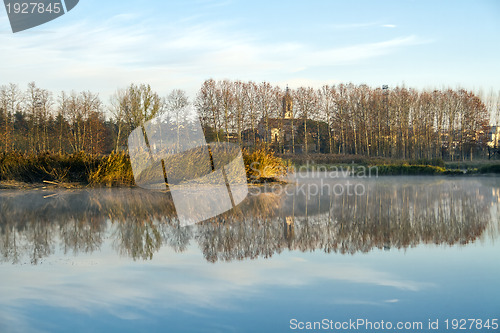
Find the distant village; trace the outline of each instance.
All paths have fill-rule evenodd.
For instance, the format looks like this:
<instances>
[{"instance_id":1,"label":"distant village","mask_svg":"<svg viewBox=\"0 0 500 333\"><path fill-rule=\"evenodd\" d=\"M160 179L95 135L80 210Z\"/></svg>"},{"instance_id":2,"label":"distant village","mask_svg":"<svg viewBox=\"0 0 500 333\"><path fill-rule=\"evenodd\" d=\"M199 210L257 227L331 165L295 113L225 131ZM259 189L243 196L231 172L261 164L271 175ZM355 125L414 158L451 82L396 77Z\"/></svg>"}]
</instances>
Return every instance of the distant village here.
<instances>
[{"instance_id":1,"label":"distant village","mask_svg":"<svg viewBox=\"0 0 500 333\"><path fill-rule=\"evenodd\" d=\"M294 99L288 86L282 95L281 104L275 111L269 113L278 116L272 117L261 117L254 128L247 128L239 134L232 132L227 135L228 141L239 143L245 148L252 149L261 145L280 154L296 154L343 153L346 148L342 146L343 134L339 129L334 127L334 121L330 126L325 119L317 121L309 119L305 120L294 108ZM491 126L487 124L487 119L483 119L474 131L464 132L460 127L450 130L448 126L444 126L429 133L425 139L429 142L431 137L438 138L434 145L439 147L436 153L432 152L421 156L428 155L453 160L461 159L464 146L467 145L469 149L465 154L469 160L474 154L478 158L492 158L500 156L500 126ZM383 135L383 142L391 142L398 147L397 141L401 133L394 135ZM418 129L410 125L408 130L409 136L413 136ZM479 104L483 109L481 114L485 114L484 105ZM309 127L305 135L306 122ZM348 153L357 153L351 149ZM336 148L330 151L331 146ZM387 155L397 155L397 153ZM388 124L390 120L386 119Z\"/></svg>"}]
</instances>

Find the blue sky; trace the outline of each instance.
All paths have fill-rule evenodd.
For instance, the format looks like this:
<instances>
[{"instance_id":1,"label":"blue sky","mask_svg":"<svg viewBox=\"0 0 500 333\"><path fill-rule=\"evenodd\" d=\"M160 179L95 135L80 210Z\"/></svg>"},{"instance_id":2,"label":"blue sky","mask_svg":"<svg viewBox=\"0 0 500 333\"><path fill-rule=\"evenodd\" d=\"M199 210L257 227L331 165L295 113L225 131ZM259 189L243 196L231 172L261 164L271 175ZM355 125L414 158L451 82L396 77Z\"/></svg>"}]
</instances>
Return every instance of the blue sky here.
<instances>
[{"instance_id":1,"label":"blue sky","mask_svg":"<svg viewBox=\"0 0 500 333\"><path fill-rule=\"evenodd\" d=\"M500 91L500 1L257 1L206 0L163 1L127 0L123 1L81 0L79 5L62 17L39 27L15 34L11 32L4 6L0 10L0 84L14 82L24 87L30 81L55 92L63 90L89 90L100 93L105 101L117 89L132 83L148 83L163 96L174 88L184 89L193 97L204 80L209 78L266 81L283 86L315 86L344 82L365 83L372 86L404 84L409 87L430 88L447 86Z\"/></svg>"}]
</instances>

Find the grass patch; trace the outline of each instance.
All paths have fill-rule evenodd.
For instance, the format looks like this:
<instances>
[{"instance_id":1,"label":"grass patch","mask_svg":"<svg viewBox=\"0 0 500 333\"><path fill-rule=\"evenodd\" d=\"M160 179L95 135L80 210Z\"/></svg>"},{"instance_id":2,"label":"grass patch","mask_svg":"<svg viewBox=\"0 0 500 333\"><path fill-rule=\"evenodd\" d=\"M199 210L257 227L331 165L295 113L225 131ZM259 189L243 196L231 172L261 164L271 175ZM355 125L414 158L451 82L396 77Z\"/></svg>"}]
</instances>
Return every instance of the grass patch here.
<instances>
[{"instance_id":1,"label":"grass patch","mask_svg":"<svg viewBox=\"0 0 500 333\"><path fill-rule=\"evenodd\" d=\"M97 168L90 173L89 178L89 185L121 186L131 186L135 184L131 165L129 155L123 152L113 152L101 160Z\"/></svg>"},{"instance_id":2,"label":"grass patch","mask_svg":"<svg viewBox=\"0 0 500 333\"><path fill-rule=\"evenodd\" d=\"M106 156L93 156L82 152L73 154L42 153L38 154L23 154L16 152L0 153L0 181L15 181L27 183L40 183L47 181L61 183L79 183L94 186L134 186L135 183L129 156L126 152L114 152ZM284 160L264 150L258 150L251 153L243 150L243 156L247 178L251 182L257 182L275 181L286 173L287 165ZM187 163L192 160L192 156L175 158L167 165L167 169L178 167L183 176L196 174L196 163ZM219 162L229 163L229 160L224 160Z\"/></svg>"},{"instance_id":3,"label":"grass patch","mask_svg":"<svg viewBox=\"0 0 500 333\"><path fill-rule=\"evenodd\" d=\"M15 152L0 153L0 180L12 180L29 183L34 183L46 181L52 181L61 183L66 182L87 183L89 173L99 165L100 158L91 156L83 153L69 154L43 153L39 154L23 154Z\"/></svg>"},{"instance_id":4,"label":"grass patch","mask_svg":"<svg viewBox=\"0 0 500 333\"><path fill-rule=\"evenodd\" d=\"M500 165L500 161L493 161L489 160L485 160L463 161L455 162L457 161L451 162L446 162L445 164L447 169L458 169L467 170L480 169L480 168L489 166L494 165Z\"/></svg>"},{"instance_id":5,"label":"grass patch","mask_svg":"<svg viewBox=\"0 0 500 333\"><path fill-rule=\"evenodd\" d=\"M471 175L475 174L500 173L500 163L492 163L488 160L484 160L453 162L446 162L440 158L407 160L373 157L368 157L357 155L314 154L308 155L281 155L283 158L288 157L296 170L304 170L303 167L310 171L321 171L338 170L351 171L355 174L360 167L377 167L379 175L448 175L455 176L467 174Z\"/></svg>"},{"instance_id":6,"label":"grass patch","mask_svg":"<svg viewBox=\"0 0 500 333\"><path fill-rule=\"evenodd\" d=\"M297 167L307 165L333 165L352 164L352 163L360 165L377 164L381 163L385 159L377 158L372 158L360 155L327 154L281 154L277 156L285 160L290 161L293 165Z\"/></svg>"},{"instance_id":7,"label":"grass patch","mask_svg":"<svg viewBox=\"0 0 500 333\"><path fill-rule=\"evenodd\" d=\"M297 155L289 160L283 160L284 155L276 156L273 152L260 149L252 152L243 150L243 158L248 181L254 183L261 183L279 180L292 166L296 168L306 166L310 171L319 170L347 170L355 172L360 167L376 167L380 176L385 175L461 175L465 173L469 175L480 174L500 174L500 163L488 161L461 162L445 163L440 159L406 161L365 157L354 155ZM0 152L0 181L15 181L27 183L40 183L44 181L50 181L60 183L77 183L94 186L134 186L135 182L128 154L124 152L114 152L106 156L93 156L82 152L73 154L44 153L32 154L14 152L4 153ZM166 169L180 167L181 173L187 177L196 173L196 163L192 163L192 156L181 157L170 160ZM224 159L221 163L226 164L231 161Z\"/></svg>"},{"instance_id":8,"label":"grass patch","mask_svg":"<svg viewBox=\"0 0 500 333\"><path fill-rule=\"evenodd\" d=\"M445 168L437 166L425 165L381 165L377 166L379 175L430 175L443 174L447 171Z\"/></svg>"},{"instance_id":9,"label":"grass patch","mask_svg":"<svg viewBox=\"0 0 500 333\"><path fill-rule=\"evenodd\" d=\"M487 165L484 165L477 169L477 172L481 174L486 174L491 173L496 174L500 174L500 164L491 164Z\"/></svg>"},{"instance_id":10,"label":"grass patch","mask_svg":"<svg viewBox=\"0 0 500 333\"><path fill-rule=\"evenodd\" d=\"M251 153L246 150L243 151L243 158L248 181L254 183L260 183L272 181L278 181L280 177L285 175L289 165L281 157L275 156L272 151L267 151L264 149L260 149L252 152Z\"/></svg>"}]
</instances>

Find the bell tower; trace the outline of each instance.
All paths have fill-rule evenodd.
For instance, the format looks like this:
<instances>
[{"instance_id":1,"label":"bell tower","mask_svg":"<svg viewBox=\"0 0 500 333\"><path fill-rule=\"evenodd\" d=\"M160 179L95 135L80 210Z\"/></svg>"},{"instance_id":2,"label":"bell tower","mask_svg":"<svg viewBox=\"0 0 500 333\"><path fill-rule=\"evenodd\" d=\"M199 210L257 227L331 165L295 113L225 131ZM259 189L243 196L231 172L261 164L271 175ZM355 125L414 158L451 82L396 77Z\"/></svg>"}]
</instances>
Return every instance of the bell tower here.
<instances>
[{"instance_id":1,"label":"bell tower","mask_svg":"<svg viewBox=\"0 0 500 333\"><path fill-rule=\"evenodd\" d=\"M293 103L292 98L290 95L289 89L287 85L285 95L282 100L283 116L284 119L291 119L293 116Z\"/></svg>"}]
</instances>

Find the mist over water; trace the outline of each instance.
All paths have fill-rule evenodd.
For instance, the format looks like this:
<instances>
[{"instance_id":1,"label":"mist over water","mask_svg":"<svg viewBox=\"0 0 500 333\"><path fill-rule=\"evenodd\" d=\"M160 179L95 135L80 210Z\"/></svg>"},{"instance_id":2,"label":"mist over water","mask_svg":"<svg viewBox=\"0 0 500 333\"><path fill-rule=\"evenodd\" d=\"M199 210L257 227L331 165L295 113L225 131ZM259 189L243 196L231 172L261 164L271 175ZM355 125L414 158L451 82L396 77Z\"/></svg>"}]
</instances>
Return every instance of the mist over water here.
<instances>
[{"instance_id":1,"label":"mist over water","mask_svg":"<svg viewBox=\"0 0 500 333\"><path fill-rule=\"evenodd\" d=\"M108 189L37 191L4 191L0 193L0 232L0 249L2 262L36 264L45 258L62 253L67 256L79 253L97 253L107 242L112 244L117 254L135 259L151 259L163 247L170 247L180 253L195 243L208 261L248 259L271 256L286 249L303 251L310 250L347 253L367 252L375 248L406 248L424 244L464 245L487 237L494 238L498 237L498 218L500 182L495 178L399 177L384 177L376 179L358 179L354 178L332 179L314 175L307 178L297 178L297 184L257 187L237 209L194 226L180 227L170 193L133 189ZM348 186L363 189L358 192L347 190ZM346 190L340 194L340 185Z\"/></svg>"},{"instance_id":2,"label":"mist over water","mask_svg":"<svg viewBox=\"0 0 500 333\"><path fill-rule=\"evenodd\" d=\"M100 331L134 332L145 327L182 332L199 332L201 326L210 331L280 332L289 330L289 320L299 312L307 320L320 320L324 317L341 320L361 316L374 320L423 320L463 315L498 317L499 239L500 179L493 177L427 177L331 178L311 173L288 185L252 187L248 196L235 210L195 225L180 228L171 196L167 193L131 188L60 190L0 191L0 273L4 283L0 285L0 331L17 332L38 330L44 332L64 331L56 323L72 319L75 332ZM349 186L363 188L362 194L334 191ZM257 323L251 318L273 318Z\"/></svg>"}]
</instances>

